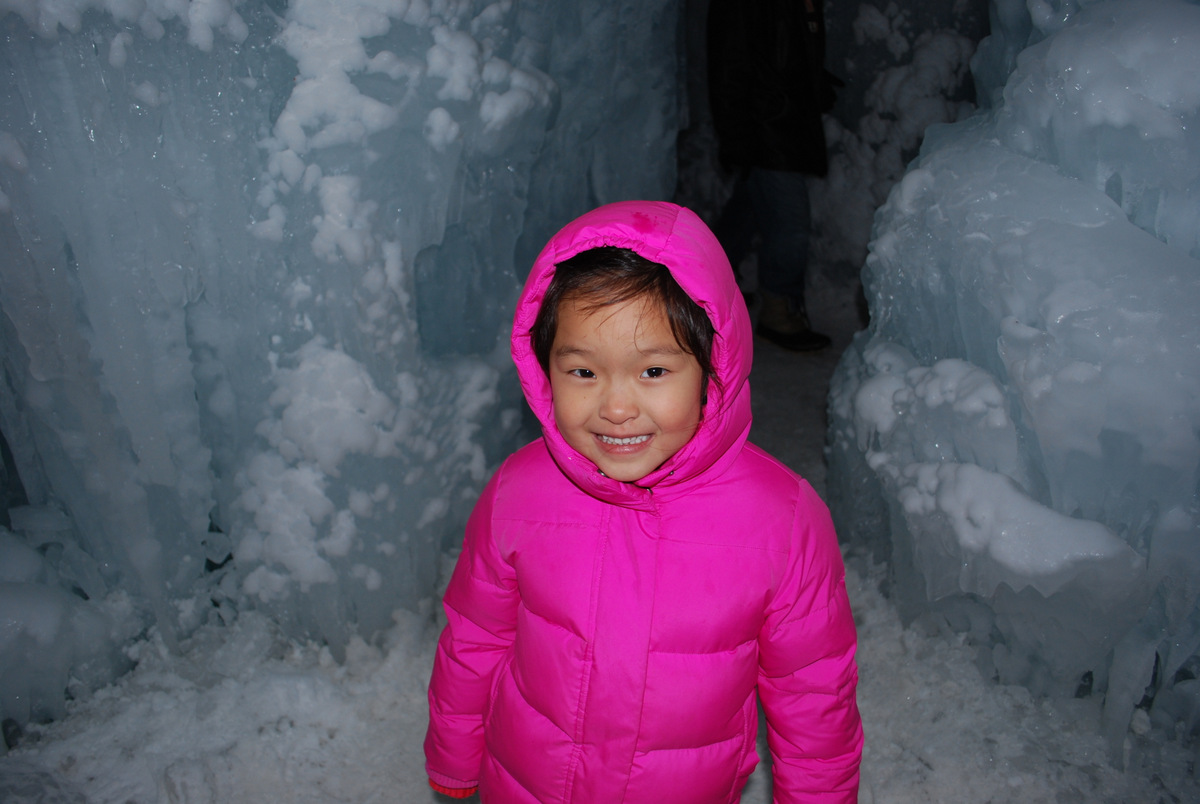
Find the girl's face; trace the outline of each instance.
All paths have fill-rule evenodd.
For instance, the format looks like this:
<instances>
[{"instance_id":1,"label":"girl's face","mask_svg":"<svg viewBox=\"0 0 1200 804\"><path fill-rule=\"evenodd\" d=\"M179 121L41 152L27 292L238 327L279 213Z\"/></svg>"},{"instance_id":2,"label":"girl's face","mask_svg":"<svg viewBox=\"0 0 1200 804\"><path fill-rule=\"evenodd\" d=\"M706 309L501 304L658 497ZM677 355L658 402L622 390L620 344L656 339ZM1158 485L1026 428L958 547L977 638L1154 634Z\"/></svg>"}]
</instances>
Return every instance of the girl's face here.
<instances>
[{"instance_id":1,"label":"girl's face","mask_svg":"<svg viewBox=\"0 0 1200 804\"><path fill-rule=\"evenodd\" d=\"M585 312L568 298L561 303L556 332L548 363L556 425L569 444L596 464L607 477L626 482L640 480L670 458L690 440L698 426L702 412L701 395L702 370L697 360L678 345L663 311L642 298Z\"/></svg>"}]
</instances>

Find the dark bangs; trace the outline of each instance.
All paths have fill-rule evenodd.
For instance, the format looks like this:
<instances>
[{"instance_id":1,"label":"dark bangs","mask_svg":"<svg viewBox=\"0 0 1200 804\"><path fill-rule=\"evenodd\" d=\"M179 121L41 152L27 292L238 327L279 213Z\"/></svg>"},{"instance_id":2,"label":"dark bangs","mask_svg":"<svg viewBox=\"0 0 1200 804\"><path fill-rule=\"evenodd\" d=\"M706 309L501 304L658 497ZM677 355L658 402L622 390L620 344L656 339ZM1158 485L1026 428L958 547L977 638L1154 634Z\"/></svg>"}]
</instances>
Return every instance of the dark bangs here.
<instances>
[{"instance_id":1,"label":"dark bangs","mask_svg":"<svg viewBox=\"0 0 1200 804\"><path fill-rule=\"evenodd\" d=\"M606 246L584 251L558 264L530 333L532 349L544 371L548 372L550 354L557 330L559 309L566 300L578 305L585 313L641 298L648 299L663 311L678 345L696 359L702 371L702 389L706 391L709 378L715 378L712 363L712 347L715 330L705 311L681 288L666 266L649 260L629 249Z\"/></svg>"}]
</instances>

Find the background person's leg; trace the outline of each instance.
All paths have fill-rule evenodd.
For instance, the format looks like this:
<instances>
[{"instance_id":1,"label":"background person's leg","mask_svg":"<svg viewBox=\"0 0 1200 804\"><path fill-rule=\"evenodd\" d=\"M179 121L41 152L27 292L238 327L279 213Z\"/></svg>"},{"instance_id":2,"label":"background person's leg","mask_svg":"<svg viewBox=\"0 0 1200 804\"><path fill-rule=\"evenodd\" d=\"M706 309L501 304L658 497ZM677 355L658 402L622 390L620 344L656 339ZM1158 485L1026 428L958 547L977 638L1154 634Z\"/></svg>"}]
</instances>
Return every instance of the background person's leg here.
<instances>
[{"instance_id":1,"label":"background person's leg","mask_svg":"<svg viewBox=\"0 0 1200 804\"><path fill-rule=\"evenodd\" d=\"M740 264L751 251L759 228L757 203L749 184L749 176L747 172L742 172L735 181L733 191L729 199L723 207L713 227L713 231L725 250L740 284L745 279L740 272Z\"/></svg>"},{"instance_id":2,"label":"background person's leg","mask_svg":"<svg viewBox=\"0 0 1200 804\"><path fill-rule=\"evenodd\" d=\"M746 183L755 211L762 242L758 252L758 280L762 298L762 304L757 331L759 335L785 348L800 351L810 351L825 348L831 343L829 337L811 330L805 308L805 286L811 218L806 178L802 173L756 169L751 170Z\"/></svg>"}]
</instances>

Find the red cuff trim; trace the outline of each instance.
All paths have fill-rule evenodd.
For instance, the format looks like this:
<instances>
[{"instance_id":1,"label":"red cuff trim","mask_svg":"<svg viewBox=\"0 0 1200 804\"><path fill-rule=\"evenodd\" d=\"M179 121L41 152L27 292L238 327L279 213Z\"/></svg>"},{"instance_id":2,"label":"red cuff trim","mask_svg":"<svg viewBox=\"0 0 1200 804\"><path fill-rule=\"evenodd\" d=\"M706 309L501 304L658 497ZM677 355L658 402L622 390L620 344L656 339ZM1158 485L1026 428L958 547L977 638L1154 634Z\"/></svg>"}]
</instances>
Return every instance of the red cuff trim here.
<instances>
[{"instance_id":1,"label":"red cuff trim","mask_svg":"<svg viewBox=\"0 0 1200 804\"><path fill-rule=\"evenodd\" d=\"M456 799L464 799L469 797L477 791L478 787L462 788L451 788L445 787L429 778L429 784L432 789L437 792L448 797Z\"/></svg>"}]
</instances>

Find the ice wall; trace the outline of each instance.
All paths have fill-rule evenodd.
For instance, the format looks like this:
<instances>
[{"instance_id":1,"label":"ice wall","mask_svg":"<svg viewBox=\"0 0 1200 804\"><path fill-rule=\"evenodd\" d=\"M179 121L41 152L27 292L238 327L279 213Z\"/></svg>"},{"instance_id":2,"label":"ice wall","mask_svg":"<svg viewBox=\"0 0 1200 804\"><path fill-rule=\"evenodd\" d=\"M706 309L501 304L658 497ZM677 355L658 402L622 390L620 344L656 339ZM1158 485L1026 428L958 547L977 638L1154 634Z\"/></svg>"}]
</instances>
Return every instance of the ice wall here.
<instances>
[{"instance_id":1,"label":"ice wall","mask_svg":"<svg viewBox=\"0 0 1200 804\"><path fill-rule=\"evenodd\" d=\"M830 157L828 176L811 181L814 226L819 235L812 243L814 263L842 282L856 277L865 259L875 210L884 202L891 187L901 178L908 162L916 156L925 130L931 125L956 121L975 111L969 65L977 43L987 32L987 0L943 0L899 3L887 0L851 4L833 4L827 8L828 41L826 67L846 84L838 90L836 106L824 121Z\"/></svg>"},{"instance_id":2,"label":"ice wall","mask_svg":"<svg viewBox=\"0 0 1200 804\"><path fill-rule=\"evenodd\" d=\"M877 215L863 278L872 318L838 365L830 401L830 495L842 535L890 560L894 594L909 619L926 613L978 644L986 673L1052 695L1105 693L1105 729L1117 759L1125 759L1131 718L1137 734L1196 735L1200 730L1200 255L1200 5L1182 0L1026 3L993 1L994 34L982 44L972 66L990 110L928 132L920 155Z\"/></svg>"},{"instance_id":3,"label":"ice wall","mask_svg":"<svg viewBox=\"0 0 1200 804\"><path fill-rule=\"evenodd\" d=\"M518 0L19 1L1 4L0 92L0 431L11 450L0 550L0 715L19 722L60 713L66 689L78 695L124 668L123 643L147 632L169 648L203 622L227 621L248 606L269 612L292 634L326 641L337 654L352 633L372 638L400 607L414 607L436 587L439 555L457 534L490 467L521 438L521 399L508 365L505 327L528 262L550 232L590 206L626 197L668 197L674 182L676 83L674 1Z\"/></svg>"}]
</instances>

